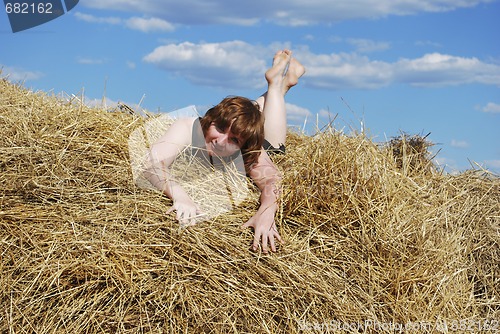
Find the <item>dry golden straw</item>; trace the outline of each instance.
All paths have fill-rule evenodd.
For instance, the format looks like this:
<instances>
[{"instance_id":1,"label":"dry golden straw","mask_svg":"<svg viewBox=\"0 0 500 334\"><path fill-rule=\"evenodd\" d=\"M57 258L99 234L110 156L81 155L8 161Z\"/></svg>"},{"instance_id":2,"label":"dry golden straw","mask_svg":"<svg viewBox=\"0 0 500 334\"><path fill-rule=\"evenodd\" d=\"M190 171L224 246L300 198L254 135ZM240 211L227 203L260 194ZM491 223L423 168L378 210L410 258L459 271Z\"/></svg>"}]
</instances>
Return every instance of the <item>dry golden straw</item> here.
<instances>
[{"instance_id":1,"label":"dry golden straw","mask_svg":"<svg viewBox=\"0 0 500 334\"><path fill-rule=\"evenodd\" d=\"M462 319L474 325L500 319L500 179L485 171L467 171L457 175L442 174L431 164L423 141L409 146L412 137L404 136L382 147L362 134L346 135L327 128L312 137L290 132L286 155L277 162L284 176L278 227L286 242L276 254L266 256L248 251L254 233L239 228L259 207L254 193L233 209L188 229L180 229L173 214L165 214L172 202L162 194L135 186L127 144L133 131L143 126L147 118L136 114L87 107L74 98L70 101L31 91L0 78L0 206L0 333L276 333L335 332L333 324L359 324L367 332L395 332L387 324L425 323L425 332L437 332L436 324L448 323L448 329Z\"/></svg>"}]
</instances>

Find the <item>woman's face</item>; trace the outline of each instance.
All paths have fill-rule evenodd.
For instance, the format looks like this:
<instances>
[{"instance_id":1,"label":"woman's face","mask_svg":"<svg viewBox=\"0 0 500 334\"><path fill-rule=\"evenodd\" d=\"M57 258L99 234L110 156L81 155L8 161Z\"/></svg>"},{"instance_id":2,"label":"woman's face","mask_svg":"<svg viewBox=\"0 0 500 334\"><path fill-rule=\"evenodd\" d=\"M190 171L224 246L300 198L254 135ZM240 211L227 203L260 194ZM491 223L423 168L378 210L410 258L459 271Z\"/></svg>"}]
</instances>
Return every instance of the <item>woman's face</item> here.
<instances>
[{"instance_id":1,"label":"woman's face","mask_svg":"<svg viewBox=\"0 0 500 334\"><path fill-rule=\"evenodd\" d=\"M206 145L209 155L213 156L217 156L224 157L229 156L240 150L243 145L243 143L240 137L235 135L231 131L231 124L225 132L220 128L213 122L212 122L206 133L205 139Z\"/></svg>"}]
</instances>

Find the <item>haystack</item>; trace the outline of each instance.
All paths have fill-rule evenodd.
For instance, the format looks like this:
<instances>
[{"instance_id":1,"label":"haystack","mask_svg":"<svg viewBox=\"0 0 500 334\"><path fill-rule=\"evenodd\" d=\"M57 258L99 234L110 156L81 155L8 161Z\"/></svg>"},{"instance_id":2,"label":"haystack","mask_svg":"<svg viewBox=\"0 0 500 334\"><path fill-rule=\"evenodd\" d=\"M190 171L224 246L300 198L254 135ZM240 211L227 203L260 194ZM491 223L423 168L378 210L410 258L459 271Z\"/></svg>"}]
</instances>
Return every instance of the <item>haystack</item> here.
<instances>
[{"instance_id":1,"label":"haystack","mask_svg":"<svg viewBox=\"0 0 500 334\"><path fill-rule=\"evenodd\" d=\"M453 176L428 167L429 161L412 158L411 150L398 157L390 147L382 147L363 134L344 135L330 127L310 137L290 131L286 156L276 163L284 172L283 195L277 226L286 242L275 255L265 255L248 250L254 233L239 228L255 212L258 204L253 195L231 210L188 229L180 229L172 214L165 214L172 201L156 192L135 186L127 146L130 135L147 120L144 116L84 106L78 99L61 99L4 81L0 81L0 208L0 332L5 333L289 333L358 331L391 333L399 329L450 332L464 325L497 327L500 316L500 180L488 172L471 170ZM424 162L426 168L415 168L416 161Z\"/></svg>"}]
</instances>

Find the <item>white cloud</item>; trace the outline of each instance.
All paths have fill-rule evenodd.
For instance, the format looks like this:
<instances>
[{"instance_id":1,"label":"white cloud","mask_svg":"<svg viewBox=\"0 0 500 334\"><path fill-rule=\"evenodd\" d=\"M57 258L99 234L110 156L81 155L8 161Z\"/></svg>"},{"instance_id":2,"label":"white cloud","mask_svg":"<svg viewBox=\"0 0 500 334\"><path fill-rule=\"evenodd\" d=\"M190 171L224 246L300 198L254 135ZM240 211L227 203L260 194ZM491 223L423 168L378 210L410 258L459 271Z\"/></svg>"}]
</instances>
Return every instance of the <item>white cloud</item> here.
<instances>
[{"instance_id":1,"label":"white cloud","mask_svg":"<svg viewBox=\"0 0 500 334\"><path fill-rule=\"evenodd\" d=\"M492 103L494 102L488 102L484 107L480 107L479 109L484 112L489 113L500 113L500 104Z\"/></svg>"},{"instance_id":2,"label":"white cloud","mask_svg":"<svg viewBox=\"0 0 500 334\"><path fill-rule=\"evenodd\" d=\"M345 43L350 46L354 47L355 51L361 53L367 53L379 51L383 51L391 48L391 44L389 42L381 41L377 41L369 39L357 38L345 38L338 36L330 36L327 40L331 43Z\"/></svg>"},{"instance_id":3,"label":"white cloud","mask_svg":"<svg viewBox=\"0 0 500 334\"><path fill-rule=\"evenodd\" d=\"M380 61L355 53L314 54L306 47L293 47L295 57L301 61L307 69L303 82L308 87L331 89L376 89L393 84L405 84L423 87L470 84L500 85L500 65L483 62L476 58L467 58L436 53L428 54L416 59L400 59L394 62ZM262 88L266 86L262 76L270 62L269 56L286 45L272 45L266 46L252 45L242 41L229 41L221 43L198 43L185 42L179 44L169 43L158 47L144 57L144 61L155 65L173 74L200 85L208 85L226 88ZM491 104L488 110L495 110Z\"/></svg>"},{"instance_id":4,"label":"white cloud","mask_svg":"<svg viewBox=\"0 0 500 334\"><path fill-rule=\"evenodd\" d=\"M302 39L308 41L313 41L315 40L315 36L312 34L307 34L303 36Z\"/></svg>"},{"instance_id":5,"label":"white cloud","mask_svg":"<svg viewBox=\"0 0 500 334\"><path fill-rule=\"evenodd\" d=\"M458 140L452 139L450 145L453 147L462 149L467 148L469 147L469 143L463 140Z\"/></svg>"},{"instance_id":6,"label":"white cloud","mask_svg":"<svg viewBox=\"0 0 500 334\"><path fill-rule=\"evenodd\" d=\"M306 49L296 52L298 59L302 59L307 69L307 85L318 88L335 89L355 88L370 89L380 88L395 83L400 83L424 87L456 85L475 83L490 85L500 85L500 65L483 62L476 58L468 58L436 53L427 54L419 58L413 59L404 58L391 63L384 61L373 60L367 57L354 53L322 54L313 54Z\"/></svg>"},{"instance_id":7,"label":"white cloud","mask_svg":"<svg viewBox=\"0 0 500 334\"><path fill-rule=\"evenodd\" d=\"M222 43L206 43L196 44L188 42L177 44L169 44L158 47L142 59L146 62L151 63L176 75L181 76L194 83L198 84L222 87L257 88L264 88L265 81L263 75L265 73L267 61L258 56L273 54L271 50L266 50L261 47L251 45L241 41L231 41Z\"/></svg>"},{"instance_id":8,"label":"white cloud","mask_svg":"<svg viewBox=\"0 0 500 334\"><path fill-rule=\"evenodd\" d=\"M498 85L500 84L500 65L485 63L474 57L470 58L460 57L437 53L431 53L417 59L402 59L394 64L396 73L396 80L418 86L434 86L455 85L471 83L476 83Z\"/></svg>"},{"instance_id":9,"label":"white cloud","mask_svg":"<svg viewBox=\"0 0 500 334\"><path fill-rule=\"evenodd\" d=\"M241 1L220 0L216 1L198 0L186 0L182 1L172 0L153 1L137 0L87 0L81 5L93 8L107 10L117 10L154 16L170 22L181 24L204 24L211 23L249 25L261 22L272 22L276 24L294 26L311 25L321 23L331 23L353 19L373 19L386 17L392 15L409 15L427 12L443 12L463 8L477 6L478 4L491 2L491 0L423 0L419 1L411 0L361 0L357 1L345 0L315 0L305 1L301 0Z\"/></svg>"},{"instance_id":10,"label":"white cloud","mask_svg":"<svg viewBox=\"0 0 500 334\"><path fill-rule=\"evenodd\" d=\"M118 101L111 99L107 97L103 97L99 99L97 98L91 98L84 95L84 104L89 107L96 108L101 108L107 110L119 110L121 109L126 112L128 108L140 114L144 109L140 104L131 102ZM80 101L80 98L77 100Z\"/></svg>"},{"instance_id":11,"label":"white cloud","mask_svg":"<svg viewBox=\"0 0 500 334\"><path fill-rule=\"evenodd\" d=\"M320 117L330 119L334 119L336 116L337 115L328 109L321 109L318 114L319 114Z\"/></svg>"},{"instance_id":12,"label":"white cloud","mask_svg":"<svg viewBox=\"0 0 500 334\"><path fill-rule=\"evenodd\" d=\"M428 46L437 48L441 48L443 46L439 43L427 40L422 41L422 40L420 41L416 41L415 44L416 46L423 47Z\"/></svg>"},{"instance_id":13,"label":"white cloud","mask_svg":"<svg viewBox=\"0 0 500 334\"><path fill-rule=\"evenodd\" d=\"M434 163L440 168L445 169L443 170L451 174L459 174L461 168L459 168L455 160L446 157L440 156L433 158Z\"/></svg>"},{"instance_id":14,"label":"white cloud","mask_svg":"<svg viewBox=\"0 0 500 334\"><path fill-rule=\"evenodd\" d=\"M336 36L330 36L328 39L329 42L334 43L339 43L343 41L344 39L342 37L338 36L334 35Z\"/></svg>"},{"instance_id":15,"label":"white cloud","mask_svg":"<svg viewBox=\"0 0 500 334\"><path fill-rule=\"evenodd\" d=\"M141 31L146 33L151 32L170 32L175 30L174 25L162 19L154 17L147 18L143 17L132 17L127 19L123 19L116 17L100 17L88 14L86 14L79 12L77 12L74 14L77 19L90 23L117 25L123 26L133 30Z\"/></svg>"},{"instance_id":16,"label":"white cloud","mask_svg":"<svg viewBox=\"0 0 500 334\"><path fill-rule=\"evenodd\" d=\"M106 61L103 59L94 58L84 57L77 57L77 63L85 65L100 65L104 63Z\"/></svg>"},{"instance_id":17,"label":"white cloud","mask_svg":"<svg viewBox=\"0 0 500 334\"><path fill-rule=\"evenodd\" d=\"M137 30L144 32L161 31L170 32L175 30L174 26L166 21L161 19L155 18L146 18L132 17L126 21L126 24L130 29Z\"/></svg>"},{"instance_id":18,"label":"white cloud","mask_svg":"<svg viewBox=\"0 0 500 334\"><path fill-rule=\"evenodd\" d=\"M107 109L111 109L116 108L119 104L120 102L107 98L104 97L100 99L95 98L91 98L85 97L84 100L84 104L90 107L102 108Z\"/></svg>"},{"instance_id":19,"label":"white cloud","mask_svg":"<svg viewBox=\"0 0 500 334\"><path fill-rule=\"evenodd\" d=\"M500 169L500 160L496 159L498 160L487 160L483 163L488 167L486 168L496 169Z\"/></svg>"},{"instance_id":20,"label":"white cloud","mask_svg":"<svg viewBox=\"0 0 500 334\"><path fill-rule=\"evenodd\" d=\"M480 169L488 171L498 175L500 175L500 160L496 159L492 160L474 161L471 161L471 166L475 169Z\"/></svg>"},{"instance_id":21,"label":"white cloud","mask_svg":"<svg viewBox=\"0 0 500 334\"><path fill-rule=\"evenodd\" d=\"M77 19L90 23L108 24L113 25L117 25L122 23L122 19L115 17L99 17L79 12L75 12L74 14Z\"/></svg>"},{"instance_id":22,"label":"white cloud","mask_svg":"<svg viewBox=\"0 0 500 334\"><path fill-rule=\"evenodd\" d=\"M370 60L368 57L359 55L353 53L325 54L313 54L306 50L304 51L299 50L295 54L297 58L301 60L307 69L307 77L304 79L308 86L327 89L360 88L378 88L389 84L393 79L393 69L390 63Z\"/></svg>"},{"instance_id":23,"label":"white cloud","mask_svg":"<svg viewBox=\"0 0 500 334\"><path fill-rule=\"evenodd\" d=\"M290 121L298 121L303 122L306 118L310 118L312 114L308 109L292 104L288 103L287 103L286 104L287 119Z\"/></svg>"},{"instance_id":24,"label":"white cloud","mask_svg":"<svg viewBox=\"0 0 500 334\"><path fill-rule=\"evenodd\" d=\"M386 50L390 48L390 43L388 42L379 42L367 39L348 38L347 43L355 47L357 52L366 53Z\"/></svg>"},{"instance_id":25,"label":"white cloud","mask_svg":"<svg viewBox=\"0 0 500 334\"><path fill-rule=\"evenodd\" d=\"M9 66L4 66L0 63L0 73L1 77L6 77L10 81L14 82L25 81L31 81L40 79L43 75L43 73L38 71L32 71L26 70L22 68Z\"/></svg>"}]
</instances>

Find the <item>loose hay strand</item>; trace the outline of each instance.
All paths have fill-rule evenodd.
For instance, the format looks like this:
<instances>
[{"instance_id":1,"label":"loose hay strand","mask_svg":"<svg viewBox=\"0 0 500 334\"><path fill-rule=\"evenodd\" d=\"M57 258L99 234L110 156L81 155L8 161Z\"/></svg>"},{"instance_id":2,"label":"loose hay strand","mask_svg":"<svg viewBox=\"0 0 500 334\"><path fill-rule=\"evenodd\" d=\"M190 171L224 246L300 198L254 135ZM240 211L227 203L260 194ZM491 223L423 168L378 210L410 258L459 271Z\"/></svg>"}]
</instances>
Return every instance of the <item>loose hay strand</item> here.
<instances>
[{"instance_id":1,"label":"loose hay strand","mask_svg":"<svg viewBox=\"0 0 500 334\"><path fill-rule=\"evenodd\" d=\"M165 213L172 202L163 195L136 186L129 151L129 136L149 119L133 113L89 108L76 99L66 101L41 92L34 92L0 79L1 170L0 225L0 331L48 333L205 333L302 333L316 325L327 331L331 324L360 324L368 332L394 332L374 324L438 323L444 321L500 319L500 266L500 180L478 169L451 176L435 170L426 155L426 142L419 142L418 150L408 148L408 138L398 142L400 155L392 146L379 147L362 133L349 136L326 128L312 137L290 132L287 141L287 155L276 160L283 173L282 215L278 227L286 242L275 255L265 256L248 251L254 234L239 227L255 213L258 204L254 193L231 210L182 231L173 216Z\"/></svg>"}]
</instances>

